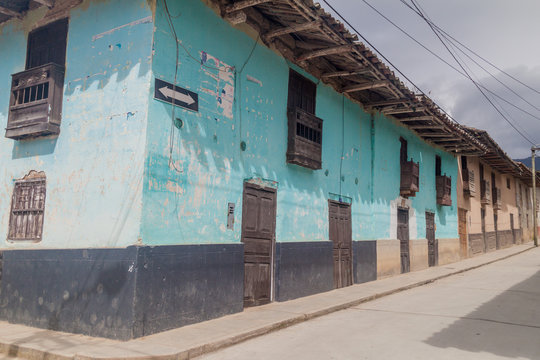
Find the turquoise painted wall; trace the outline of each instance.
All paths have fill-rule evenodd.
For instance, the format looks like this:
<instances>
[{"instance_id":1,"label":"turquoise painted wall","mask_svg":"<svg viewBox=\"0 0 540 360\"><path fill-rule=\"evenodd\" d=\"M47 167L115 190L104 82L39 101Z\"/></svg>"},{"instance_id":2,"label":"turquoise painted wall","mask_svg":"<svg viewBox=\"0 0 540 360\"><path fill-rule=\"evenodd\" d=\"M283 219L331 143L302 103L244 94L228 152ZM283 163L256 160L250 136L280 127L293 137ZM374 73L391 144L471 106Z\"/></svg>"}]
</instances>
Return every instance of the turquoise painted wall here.
<instances>
[{"instance_id":1,"label":"turquoise painted wall","mask_svg":"<svg viewBox=\"0 0 540 360\"><path fill-rule=\"evenodd\" d=\"M240 241L243 180L255 177L278 182L276 241L315 241L328 239L328 213L327 202L331 192L352 198L353 240L395 238L393 206L399 195L399 136L409 139L409 155L421 163L420 192L410 201L415 213L411 238L425 238L425 210L436 212L437 238L457 237L457 207L442 208L435 205L435 154L442 155L444 171L455 181L457 174L457 163L453 157L429 146L404 127L382 116L375 116L372 128L370 115L323 84L318 84L316 114L323 119L323 170L314 171L286 163L287 129L286 108L289 65L284 59L262 45L255 45L256 33L251 37L222 20L213 10L200 1L169 1L169 10L179 42L177 85L199 93L199 112L180 109L152 98L154 89L150 92L148 116L146 169L143 184L143 212L141 230L143 242L147 244L219 243ZM175 80L176 44L161 1L157 3L152 71L154 77L170 82ZM226 230L228 202L236 203L235 230ZM246 142L246 151L241 150L241 142ZM176 129L175 123L181 122L184 126ZM372 160L376 169L371 173ZM455 189L452 197L455 205Z\"/></svg>"},{"instance_id":2,"label":"turquoise painted wall","mask_svg":"<svg viewBox=\"0 0 540 360\"><path fill-rule=\"evenodd\" d=\"M0 235L2 248L22 247L51 248L113 247L138 243L142 202L142 180L144 167L148 97L150 83L153 27L152 12L145 0L116 0L112 1L87 1L70 10L61 132L58 137L21 141L15 141L4 137L3 129L0 139ZM42 242L30 244L6 242L13 182L27 174L30 170L45 171L47 179L47 192L43 236ZM34 24L42 21L46 11L45 7L28 12L23 21L13 20L0 27L0 123L5 127L7 119L11 79L10 74L24 70L28 33Z\"/></svg>"},{"instance_id":3,"label":"turquoise painted wall","mask_svg":"<svg viewBox=\"0 0 540 360\"><path fill-rule=\"evenodd\" d=\"M420 163L419 174L419 184L420 190L415 197L409 198L408 205L413 209L409 213L411 239L425 238L425 211L435 213L436 238L457 238L457 203L455 182L457 178L457 160L453 155L432 147L423 141L404 126L379 114L374 121L375 138L374 147L374 188L372 232L368 237L396 239L395 210L402 200L399 196L400 177L399 173L400 165L400 150L401 144L398 138L403 137L408 143L408 158ZM452 178L452 207L436 205L435 168L435 155L441 156L441 172Z\"/></svg>"}]
</instances>

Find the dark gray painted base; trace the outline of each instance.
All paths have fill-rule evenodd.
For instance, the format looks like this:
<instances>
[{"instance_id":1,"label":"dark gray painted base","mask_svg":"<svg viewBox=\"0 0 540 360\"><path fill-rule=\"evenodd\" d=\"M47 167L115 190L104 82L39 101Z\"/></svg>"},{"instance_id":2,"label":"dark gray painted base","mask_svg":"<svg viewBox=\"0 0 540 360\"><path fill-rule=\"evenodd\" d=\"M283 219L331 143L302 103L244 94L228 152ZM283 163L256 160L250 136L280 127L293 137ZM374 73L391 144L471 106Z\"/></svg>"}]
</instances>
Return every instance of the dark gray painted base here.
<instances>
[{"instance_id":1,"label":"dark gray painted base","mask_svg":"<svg viewBox=\"0 0 540 360\"><path fill-rule=\"evenodd\" d=\"M523 234L522 229L516 229L514 230L515 238L515 243L517 244L521 244L523 241Z\"/></svg>"},{"instance_id":2,"label":"dark gray painted base","mask_svg":"<svg viewBox=\"0 0 540 360\"><path fill-rule=\"evenodd\" d=\"M133 296L135 289L137 247L130 247L126 249L91 250L15 250L3 252L3 272L0 293L0 319L46 329L119 339L127 339L131 337L133 320Z\"/></svg>"},{"instance_id":3,"label":"dark gray painted base","mask_svg":"<svg viewBox=\"0 0 540 360\"><path fill-rule=\"evenodd\" d=\"M237 312L242 312L243 308L244 263L243 244L221 245L193 245L146 247L139 248L139 260L135 309L136 319L134 327L134 337L140 337Z\"/></svg>"},{"instance_id":4,"label":"dark gray painted base","mask_svg":"<svg viewBox=\"0 0 540 360\"><path fill-rule=\"evenodd\" d=\"M376 245L377 243L374 239L369 241L353 241L353 271L354 283L362 283L372 281L377 279L377 254Z\"/></svg>"},{"instance_id":5,"label":"dark gray painted base","mask_svg":"<svg viewBox=\"0 0 540 360\"><path fill-rule=\"evenodd\" d=\"M499 233L497 234L499 241L500 248L506 248L512 246L514 242L513 235L513 231L511 230L502 230L497 232Z\"/></svg>"},{"instance_id":6,"label":"dark gray painted base","mask_svg":"<svg viewBox=\"0 0 540 360\"><path fill-rule=\"evenodd\" d=\"M494 231L490 232L486 232L485 237L486 245L485 243L486 252L488 252L493 251L497 249L497 241L496 232Z\"/></svg>"},{"instance_id":7,"label":"dark gray painted base","mask_svg":"<svg viewBox=\"0 0 540 360\"><path fill-rule=\"evenodd\" d=\"M275 270L275 299L278 301L284 301L328 291L333 290L333 243L329 241L319 241L317 242L304 242L276 243Z\"/></svg>"},{"instance_id":8,"label":"dark gray painted base","mask_svg":"<svg viewBox=\"0 0 540 360\"><path fill-rule=\"evenodd\" d=\"M478 233L474 234L469 234L469 246L471 255L476 255L484 253L485 244L484 243L484 235L481 233Z\"/></svg>"},{"instance_id":9,"label":"dark gray painted base","mask_svg":"<svg viewBox=\"0 0 540 360\"><path fill-rule=\"evenodd\" d=\"M3 252L3 271L0 290L0 319L47 329L125 340L224 315L242 310L243 292L243 244L224 244L219 245L188 245L157 247L130 247L123 249L35 250L12 250Z\"/></svg>"}]
</instances>

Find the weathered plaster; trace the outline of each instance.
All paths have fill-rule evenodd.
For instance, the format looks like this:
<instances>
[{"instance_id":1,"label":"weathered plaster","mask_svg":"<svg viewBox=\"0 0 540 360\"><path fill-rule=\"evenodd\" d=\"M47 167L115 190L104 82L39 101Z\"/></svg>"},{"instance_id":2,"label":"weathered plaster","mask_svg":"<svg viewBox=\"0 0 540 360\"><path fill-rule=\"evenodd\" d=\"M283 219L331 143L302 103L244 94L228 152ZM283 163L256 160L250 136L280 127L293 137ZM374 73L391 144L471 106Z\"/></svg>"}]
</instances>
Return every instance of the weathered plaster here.
<instances>
[{"instance_id":1,"label":"weathered plaster","mask_svg":"<svg viewBox=\"0 0 540 360\"><path fill-rule=\"evenodd\" d=\"M69 24L61 131L58 137L16 141L0 136L0 156L3 165L0 171L0 237L6 238L14 179L20 178L31 170L42 171L47 175L47 193L43 234L43 240L37 244L3 243L4 248L27 247L42 248L113 247L136 244L139 237L147 107L150 78L152 23L148 22L124 27L112 33L107 32L120 26L153 15L144 1L119 0L115 1L87 1L81 5L64 9L69 16ZM1 27L0 49L11 49L0 54L0 123L6 124L11 80L10 74L24 70L26 53L26 37L33 24L47 18L47 9L40 8L29 12L22 22L11 21ZM92 40L93 35L107 33L102 38Z\"/></svg>"},{"instance_id":2,"label":"weathered plaster","mask_svg":"<svg viewBox=\"0 0 540 360\"><path fill-rule=\"evenodd\" d=\"M327 201L331 194L340 194L352 199L353 240L387 239L396 238L395 210L399 197L399 137L403 135L409 142L410 156L421 163L420 190L416 197L405 201L410 206L410 239L425 238L425 210L436 213L437 237L457 237L457 213L455 189L452 194L454 207L436 206L435 187L435 153L443 158L443 172L455 179L457 175L456 158L424 142L397 122L376 113L373 130L370 116L362 108L287 62L273 51L256 42L257 37L231 26L202 2L175 2L168 5L179 41L177 85L199 93L199 112L193 112L155 100L150 92L147 158L143 193L144 213L141 230L143 241L148 244L221 243L240 242L243 180L255 177L279 182L277 206L276 240L280 242L297 241L320 241L328 239L328 212ZM316 115L323 119L323 169L316 171L286 164L287 130L286 110L288 74L291 67L318 83ZM153 73L156 78L171 82L175 79L176 44L166 20L163 4L156 4ZM236 205L234 230L226 230L227 205L230 201ZM180 119L184 126L178 129L172 123Z\"/></svg>"}]
</instances>

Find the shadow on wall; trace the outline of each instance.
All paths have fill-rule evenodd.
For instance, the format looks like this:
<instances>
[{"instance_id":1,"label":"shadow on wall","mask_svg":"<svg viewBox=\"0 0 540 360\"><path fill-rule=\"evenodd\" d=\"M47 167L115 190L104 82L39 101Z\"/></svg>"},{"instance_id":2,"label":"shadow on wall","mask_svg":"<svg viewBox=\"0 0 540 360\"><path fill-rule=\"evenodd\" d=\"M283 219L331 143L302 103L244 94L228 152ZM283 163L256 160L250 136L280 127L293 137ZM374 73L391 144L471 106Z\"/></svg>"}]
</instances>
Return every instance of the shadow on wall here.
<instances>
[{"instance_id":1,"label":"shadow on wall","mask_svg":"<svg viewBox=\"0 0 540 360\"><path fill-rule=\"evenodd\" d=\"M540 313L537 309L540 302L540 271L528 279L516 285L478 308L473 312L458 320L448 327L429 338L425 343L441 348L454 348L477 353L489 353L502 357L536 359L540 359L540 347L538 341L540 334Z\"/></svg>"},{"instance_id":2,"label":"shadow on wall","mask_svg":"<svg viewBox=\"0 0 540 360\"><path fill-rule=\"evenodd\" d=\"M12 159L18 159L52 154L55 150L58 138L56 135L54 138L46 138L26 140L18 141L14 141L12 152Z\"/></svg>"},{"instance_id":3,"label":"shadow on wall","mask_svg":"<svg viewBox=\"0 0 540 360\"><path fill-rule=\"evenodd\" d=\"M169 146L169 140L162 135L167 130L155 135L160 137L159 144L156 148L161 151L152 151L150 164L153 180L158 182L160 187L165 189L168 181L178 182L180 186L193 183L197 176L203 181L208 181L216 191L243 191L237 180L253 176L278 181L280 189L286 189L300 198L305 197L328 199L328 193L338 193L341 183L343 195L350 196L355 204L369 205L368 188L359 180L361 172L351 175L345 172L357 169L356 159L349 155L345 157L343 178L339 173L339 157L333 162L326 159L321 170L314 170L286 163L287 134L268 146L265 141L261 141L261 137L266 136L270 139L280 131L275 131L271 134L261 135L257 133L257 125L254 120L244 119L244 132L254 131L255 135L238 136L238 131L235 125L236 119L232 120L213 114L214 119L202 119L178 108L175 117L183 121L180 129L167 125L174 133L173 138L177 139L173 144L171 153L164 152L160 149L165 145ZM154 101L155 113L163 113L170 116L170 105ZM225 179L231 175L234 179L227 184L222 182L214 182L214 178ZM280 119L269 123L275 128L284 124L279 124ZM170 161L176 164L177 171L171 170ZM287 198L282 200L293 204L295 199ZM235 189L225 188L229 186L240 186ZM286 122L285 111L282 121ZM396 196L400 192L397 187ZM170 117L164 120L170 122Z\"/></svg>"},{"instance_id":4,"label":"shadow on wall","mask_svg":"<svg viewBox=\"0 0 540 360\"><path fill-rule=\"evenodd\" d=\"M446 217L446 211L444 211L443 206L439 205L437 205L437 213L439 220L440 224L442 225L446 225L447 222Z\"/></svg>"}]
</instances>

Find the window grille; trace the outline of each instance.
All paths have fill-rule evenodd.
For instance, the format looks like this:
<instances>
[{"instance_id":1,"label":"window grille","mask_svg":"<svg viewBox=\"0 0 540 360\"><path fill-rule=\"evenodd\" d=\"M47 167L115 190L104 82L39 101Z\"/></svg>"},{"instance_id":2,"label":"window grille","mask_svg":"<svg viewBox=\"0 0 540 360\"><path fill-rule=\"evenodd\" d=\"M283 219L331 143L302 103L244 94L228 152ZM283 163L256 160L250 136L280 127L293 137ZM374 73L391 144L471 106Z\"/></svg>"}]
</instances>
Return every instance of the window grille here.
<instances>
[{"instance_id":1,"label":"window grille","mask_svg":"<svg viewBox=\"0 0 540 360\"><path fill-rule=\"evenodd\" d=\"M16 181L12 198L12 202L10 218L8 240L32 240L36 241L41 240L43 225L46 190L46 180L44 176L40 176L36 178L25 179Z\"/></svg>"}]
</instances>

